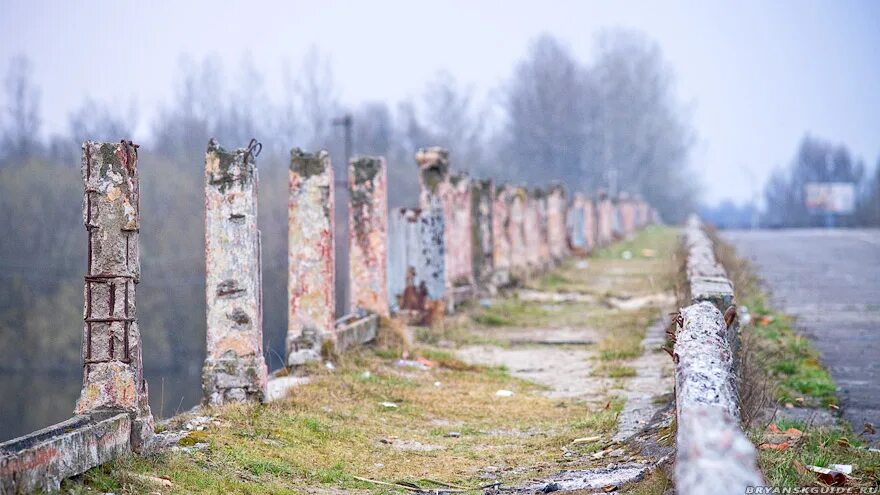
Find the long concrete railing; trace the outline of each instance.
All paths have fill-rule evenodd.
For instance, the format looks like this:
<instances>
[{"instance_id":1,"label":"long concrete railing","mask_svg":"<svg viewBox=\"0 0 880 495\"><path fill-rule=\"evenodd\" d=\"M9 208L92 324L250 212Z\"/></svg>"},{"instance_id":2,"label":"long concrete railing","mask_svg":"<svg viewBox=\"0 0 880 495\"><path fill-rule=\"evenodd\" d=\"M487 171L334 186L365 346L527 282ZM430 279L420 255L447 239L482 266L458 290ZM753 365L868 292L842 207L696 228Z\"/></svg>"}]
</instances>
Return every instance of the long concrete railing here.
<instances>
[{"instance_id":1,"label":"long concrete railing","mask_svg":"<svg viewBox=\"0 0 880 495\"><path fill-rule=\"evenodd\" d=\"M756 451L741 429L736 382L735 355L737 336L733 287L723 267L717 262L712 242L697 217L690 217L684 229L683 240L687 253L686 273L689 289L690 305L679 311L674 347L677 429L675 483L679 495L730 494L746 494L746 487L763 485L763 479L756 462Z\"/></svg>"},{"instance_id":2,"label":"long concrete railing","mask_svg":"<svg viewBox=\"0 0 880 495\"><path fill-rule=\"evenodd\" d=\"M575 252L584 253L635 232L658 217L642 199L629 196L568 199L562 186L531 190L451 173L448 151L437 147L420 150L416 157L421 188L419 208L388 211L386 163L382 157L356 157L348 165L350 231L343 241L349 243L352 315L335 315L334 244L334 177L328 152L309 153L293 148L289 167L288 238L289 325L286 343L286 366L294 371L304 363L375 339L380 317L411 312L424 323L451 310L464 299L492 294L500 287L537 274ZM130 452L146 452L163 446L154 434L146 381L142 378L142 354L135 295L139 279L139 206L137 146L125 140L120 143L83 143L84 223L89 236L83 329L83 391L72 419L0 445L0 494L59 489L60 481ZM262 322L261 237L257 222L258 157L261 145L253 140L245 147L226 150L212 138L205 154L205 219L207 356L203 370L204 405L275 400L303 379L294 373L269 373L263 356Z\"/></svg>"}]
</instances>

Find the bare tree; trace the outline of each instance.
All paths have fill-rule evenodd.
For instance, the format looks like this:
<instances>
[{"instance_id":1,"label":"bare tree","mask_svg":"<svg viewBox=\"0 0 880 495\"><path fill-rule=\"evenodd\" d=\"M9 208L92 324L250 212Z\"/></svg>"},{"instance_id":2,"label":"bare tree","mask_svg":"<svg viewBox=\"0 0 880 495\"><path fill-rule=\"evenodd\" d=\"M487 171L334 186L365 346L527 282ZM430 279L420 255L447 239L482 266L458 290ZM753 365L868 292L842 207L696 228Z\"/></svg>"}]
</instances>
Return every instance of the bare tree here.
<instances>
[{"instance_id":1,"label":"bare tree","mask_svg":"<svg viewBox=\"0 0 880 495\"><path fill-rule=\"evenodd\" d=\"M500 156L505 163L512 166L505 176L510 179L541 183L549 176L585 187L589 186L578 179L586 136L588 95L586 89L584 70L564 45L550 35L544 35L532 43L525 59L516 66L513 77L509 84L504 102L506 118L505 137L500 141L503 147Z\"/></svg>"},{"instance_id":2,"label":"bare tree","mask_svg":"<svg viewBox=\"0 0 880 495\"><path fill-rule=\"evenodd\" d=\"M6 103L2 117L2 134L0 156L8 158L20 158L33 155L39 150L41 141L39 136L40 124L39 92L31 80L32 67L29 60L23 56L18 56L11 60L4 82L4 90Z\"/></svg>"}]
</instances>

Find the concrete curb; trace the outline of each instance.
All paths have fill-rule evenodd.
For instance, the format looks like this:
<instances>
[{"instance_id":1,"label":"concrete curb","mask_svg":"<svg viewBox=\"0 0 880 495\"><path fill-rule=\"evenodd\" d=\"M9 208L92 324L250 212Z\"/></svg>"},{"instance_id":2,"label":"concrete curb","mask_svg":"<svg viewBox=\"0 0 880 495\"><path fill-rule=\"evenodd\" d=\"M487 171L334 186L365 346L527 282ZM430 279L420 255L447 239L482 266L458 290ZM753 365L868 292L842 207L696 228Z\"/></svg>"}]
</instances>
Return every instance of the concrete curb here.
<instances>
[{"instance_id":1,"label":"concrete curb","mask_svg":"<svg viewBox=\"0 0 880 495\"><path fill-rule=\"evenodd\" d=\"M765 485L757 464L757 452L740 427L734 351L736 347L737 326L725 320L723 313L734 303L733 288L723 268L716 260L711 239L706 235L698 218L694 216L687 221L682 240L687 250L686 270L691 305L679 311L672 357L676 364L675 378L677 430L675 480L676 492L681 495L724 494L746 494L746 487Z\"/></svg>"}]
</instances>

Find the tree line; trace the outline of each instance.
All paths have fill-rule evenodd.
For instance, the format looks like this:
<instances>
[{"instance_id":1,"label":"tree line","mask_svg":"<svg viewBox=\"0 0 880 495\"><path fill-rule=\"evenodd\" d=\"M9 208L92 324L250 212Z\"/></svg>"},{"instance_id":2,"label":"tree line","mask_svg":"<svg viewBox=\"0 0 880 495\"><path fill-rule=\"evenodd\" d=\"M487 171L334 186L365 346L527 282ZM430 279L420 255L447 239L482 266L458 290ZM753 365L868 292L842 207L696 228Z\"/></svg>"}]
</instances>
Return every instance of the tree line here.
<instances>
[{"instance_id":1,"label":"tree line","mask_svg":"<svg viewBox=\"0 0 880 495\"><path fill-rule=\"evenodd\" d=\"M353 121L353 152L388 157L390 202L392 207L416 205L418 188L414 152L421 147L434 144L450 149L453 168L475 175L542 187L551 179L564 183L570 191L593 192L601 188L640 194L670 220L677 220L693 209L696 184L686 179L693 134L687 114L674 96L674 78L656 44L635 31L607 31L599 37L595 56L588 62L578 60L563 42L548 35L537 38L498 89L482 96L443 71L431 79L420 96L391 103L383 101L343 102L329 61L316 48L284 76L282 98L270 98L262 74L247 60L231 71L215 58L181 61L173 98L158 109L140 143L142 278L137 297L147 368L200 368L204 355L204 269L203 180L204 149L211 136L228 148L246 145L253 136L265 145L258 162L260 176L259 224L263 234L265 340L270 367L280 367L286 325L287 153L292 146L330 150L338 180L346 177L342 131L332 120L349 113ZM31 62L19 57L7 66L3 90L4 109L0 123L0 235L0 370L44 369L75 373L79 366L86 239L81 216L80 143L86 139L113 141L134 136L138 109L114 106L88 98L68 117L67 131L43 137L39 89L30 72ZM344 225L344 187L338 187L337 225Z\"/></svg>"}]
</instances>

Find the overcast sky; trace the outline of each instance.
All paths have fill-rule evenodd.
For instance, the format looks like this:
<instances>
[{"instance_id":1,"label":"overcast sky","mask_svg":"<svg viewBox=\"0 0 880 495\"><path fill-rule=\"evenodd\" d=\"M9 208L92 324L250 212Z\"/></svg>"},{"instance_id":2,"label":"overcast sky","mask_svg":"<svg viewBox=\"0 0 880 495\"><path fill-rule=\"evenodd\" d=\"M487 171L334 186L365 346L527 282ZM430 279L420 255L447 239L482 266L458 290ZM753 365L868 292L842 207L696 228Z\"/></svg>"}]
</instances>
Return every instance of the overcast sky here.
<instances>
[{"instance_id":1,"label":"overcast sky","mask_svg":"<svg viewBox=\"0 0 880 495\"><path fill-rule=\"evenodd\" d=\"M139 128L143 132L158 106L170 100L183 54L197 60L216 54L230 70L248 56L263 75L272 98L280 99L282 65L297 66L311 45L330 57L344 103L381 99L392 103L421 94L427 80L442 69L484 95L500 89L531 39L548 32L562 40L581 61L591 61L596 32L608 27L639 29L657 42L676 76L679 97L690 111L699 138L692 159L705 187L704 200L711 204L728 197L742 202L755 194L772 168L788 163L805 132L845 144L872 166L880 155L880 1L757 1L753 2L519 1L329 1L281 2L111 1L101 2L0 0L0 61L4 73L11 57L22 53L31 59L40 91L46 132L65 132L68 113L80 105L84 97L126 106L133 102L138 108Z\"/></svg>"}]
</instances>

